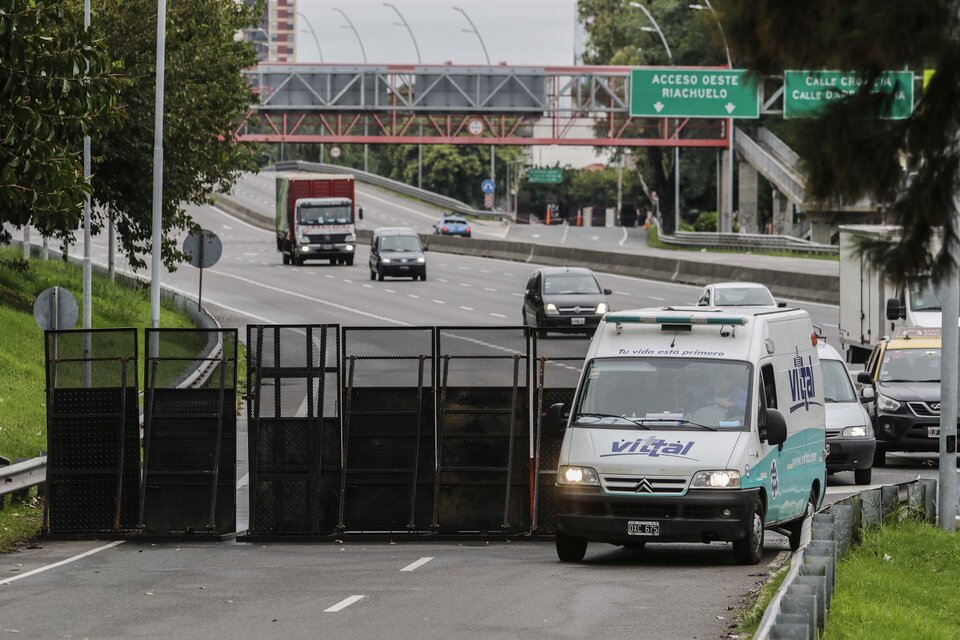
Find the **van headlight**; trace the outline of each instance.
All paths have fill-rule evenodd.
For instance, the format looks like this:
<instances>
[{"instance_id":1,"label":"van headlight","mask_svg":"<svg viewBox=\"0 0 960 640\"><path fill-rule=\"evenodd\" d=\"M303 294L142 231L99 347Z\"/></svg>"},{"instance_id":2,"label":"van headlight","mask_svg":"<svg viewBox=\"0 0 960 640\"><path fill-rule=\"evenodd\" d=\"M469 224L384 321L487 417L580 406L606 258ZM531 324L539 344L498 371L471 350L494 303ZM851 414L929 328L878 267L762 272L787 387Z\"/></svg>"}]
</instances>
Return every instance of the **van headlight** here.
<instances>
[{"instance_id":1,"label":"van headlight","mask_svg":"<svg viewBox=\"0 0 960 640\"><path fill-rule=\"evenodd\" d=\"M595 313L599 315L605 314L608 310L607 304L604 302L602 302L598 304L596 308Z\"/></svg>"},{"instance_id":2,"label":"van headlight","mask_svg":"<svg viewBox=\"0 0 960 640\"><path fill-rule=\"evenodd\" d=\"M546 315L555 316L559 314L557 307L552 303L548 303L545 307L544 311Z\"/></svg>"},{"instance_id":3,"label":"van headlight","mask_svg":"<svg viewBox=\"0 0 960 640\"><path fill-rule=\"evenodd\" d=\"M381 262L384 264L389 264L393 261L389 258L382 258Z\"/></svg>"},{"instance_id":4,"label":"van headlight","mask_svg":"<svg viewBox=\"0 0 960 640\"><path fill-rule=\"evenodd\" d=\"M295 235L296 242L301 244L305 244L309 243L309 240L306 235L304 235L299 233Z\"/></svg>"},{"instance_id":5,"label":"van headlight","mask_svg":"<svg viewBox=\"0 0 960 640\"><path fill-rule=\"evenodd\" d=\"M895 412L901 408L901 403L893 399L882 394L878 394L877 399L877 409L882 411Z\"/></svg>"},{"instance_id":6,"label":"van headlight","mask_svg":"<svg viewBox=\"0 0 960 640\"><path fill-rule=\"evenodd\" d=\"M557 478L557 484L576 485L599 485L599 477L595 469L589 467L573 466L568 466L564 465L559 467Z\"/></svg>"},{"instance_id":7,"label":"van headlight","mask_svg":"<svg viewBox=\"0 0 960 640\"><path fill-rule=\"evenodd\" d=\"M846 427L842 429L841 436L846 437L862 437L867 436L867 431L865 426L861 425L857 426Z\"/></svg>"},{"instance_id":8,"label":"van headlight","mask_svg":"<svg viewBox=\"0 0 960 640\"><path fill-rule=\"evenodd\" d=\"M737 489L741 487L741 476L739 471L733 470L712 470L708 471L700 471L693 475L690 485L690 489Z\"/></svg>"},{"instance_id":9,"label":"van headlight","mask_svg":"<svg viewBox=\"0 0 960 640\"><path fill-rule=\"evenodd\" d=\"M425 262L425 257L423 256L419 256L418 258L417 256L416 262L419 264L424 264Z\"/></svg>"},{"instance_id":10,"label":"van headlight","mask_svg":"<svg viewBox=\"0 0 960 640\"><path fill-rule=\"evenodd\" d=\"M355 234L348 234L345 238L345 242L350 243L354 243L356 242L356 238Z\"/></svg>"}]
</instances>

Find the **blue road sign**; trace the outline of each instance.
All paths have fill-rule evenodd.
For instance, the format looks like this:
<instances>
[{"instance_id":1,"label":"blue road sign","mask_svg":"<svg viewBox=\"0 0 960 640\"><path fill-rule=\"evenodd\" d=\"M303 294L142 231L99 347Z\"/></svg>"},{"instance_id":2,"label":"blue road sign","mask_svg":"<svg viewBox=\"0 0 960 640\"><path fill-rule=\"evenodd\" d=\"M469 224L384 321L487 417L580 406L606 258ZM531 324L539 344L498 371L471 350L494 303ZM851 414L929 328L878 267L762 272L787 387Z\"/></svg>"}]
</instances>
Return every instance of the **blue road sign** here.
<instances>
[{"instance_id":1,"label":"blue road sign","mask_svg":"<svg viewBox=\"0 0 960 640\"><path fill-rule=\"evenodd\" d=\"M481 189L484 194L491 194L495 192L495 185L492 179L485 179L481 185Z\"/></svg>"}]
</instances>

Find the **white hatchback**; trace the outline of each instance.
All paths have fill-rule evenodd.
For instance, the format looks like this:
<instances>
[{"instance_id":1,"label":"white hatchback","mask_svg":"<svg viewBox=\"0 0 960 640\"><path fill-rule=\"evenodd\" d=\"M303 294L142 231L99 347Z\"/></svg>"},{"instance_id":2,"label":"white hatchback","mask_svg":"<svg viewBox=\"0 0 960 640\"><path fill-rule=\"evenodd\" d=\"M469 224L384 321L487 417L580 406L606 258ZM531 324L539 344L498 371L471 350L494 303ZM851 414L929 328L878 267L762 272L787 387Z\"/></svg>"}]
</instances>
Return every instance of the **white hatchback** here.
<instances>
[{"instance_id":1,"label":"white hatchback","mask_svg":"<svg viewBox=\"0 0 960 640\"><path fill-rule=\"evenodd\" d=\"M778 303L767 287L762 284L746 282L725 282L711 284L704 287L700 298L697 302L698 306L729 307L767 307L773 309L787 306L784 302Z\"/></svg>"},{"instance_id":2,"label":"white hatchback","mask_svg":"<svg viewBox=\"0 0 960 640\"><path fill-rule=\"evenodd\" d=\"M865 386L861 392L862 396L858 396L843 358L839 352L820 337L818 341L818 350L823 378L826 422L825 441L828 454L826 462L828 473L853 470L856 485L867 485L871 483L873 458L876 442L870 416L862 404L873 399L873 389Z\"/></svg>"}]
</instances>

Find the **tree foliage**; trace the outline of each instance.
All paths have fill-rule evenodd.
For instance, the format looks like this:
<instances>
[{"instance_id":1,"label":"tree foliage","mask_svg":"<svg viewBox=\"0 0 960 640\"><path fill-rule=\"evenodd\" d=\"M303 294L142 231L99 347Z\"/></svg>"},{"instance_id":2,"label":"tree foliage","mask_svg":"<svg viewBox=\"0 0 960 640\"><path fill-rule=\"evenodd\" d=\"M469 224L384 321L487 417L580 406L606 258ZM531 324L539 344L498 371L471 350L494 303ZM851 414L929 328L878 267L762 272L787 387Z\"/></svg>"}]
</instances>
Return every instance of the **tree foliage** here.
<instances>
[{"instance_id":1,"label":"tree foliage","mask_svg":"<svg viewBox=\"0 0 960 640\"><path fill-rule=\"evenodd\" d=\"M257 63L251 44L235 38L237 31L256 24L259 8L229 0L194 0L168 3L166 34L163 150L163 261L170 268L182 257L175 241L179 233L193 224L184 206L206 203L214 191L228 190L243 172L255 169L252 146L239 144L232 131L236 121L256 98L240 71ZM114 217L122 248L133 267L143 267L152 245L152 190L156 57L157 5L156 0L103 0L97 3L92 23L108 49L115 72L123 77L120 98L129 117L96 145L93 190L96 203L102 207L96 221L101 225L107 212Z\"/></svg>"},{"instance_id":2,"label":"tree foliage","mask_svg":"<svg viewBox=\"0 0 960 640\"><path fill-rule=\"evenodd\" d=\"M895 244L867 243L861 248L873 261L885 265L892 276L900 278L928 270L939 279L951 265L947 253L931 254L927 248L936 228L944 228L944 243L957 243L958 231L952 224L958 187L960 116L960 32L958 22L960 2L947 0L907 2L900 0L808 0L800 4L773 0L727 0L719 5L725 28L745 64L762 73L779 73L786 69L834 69L860 72L865 82L857 93L829 108L820 117L795 122L792 137L807 169L809 193L821 200L855 200L868 195L883 203L903 227L901 241ZM894 121L877 119L888 103L884 95L871 93L880 71L900 69L937 69L909 119Z\"/></svg>"},{"instance_id":3,"label":"tree foliage","mask_svg":"<svg viewBox=\"0 0 960 640\"><path fill-rule=\"evenodd\" d=\"M102 45L85 32L82 13L75 2L52 0L4 0L0 13L0 223L10 223L18 228L30 222L48 235L64 237L77 227L85 194L89 191L84 179L82 163L82 136L115 123L119 115L116 105L116 81L109 75L109 61ZM0 228L0 241L9 241L9 232Z\"/></svg>"}]
</instances>

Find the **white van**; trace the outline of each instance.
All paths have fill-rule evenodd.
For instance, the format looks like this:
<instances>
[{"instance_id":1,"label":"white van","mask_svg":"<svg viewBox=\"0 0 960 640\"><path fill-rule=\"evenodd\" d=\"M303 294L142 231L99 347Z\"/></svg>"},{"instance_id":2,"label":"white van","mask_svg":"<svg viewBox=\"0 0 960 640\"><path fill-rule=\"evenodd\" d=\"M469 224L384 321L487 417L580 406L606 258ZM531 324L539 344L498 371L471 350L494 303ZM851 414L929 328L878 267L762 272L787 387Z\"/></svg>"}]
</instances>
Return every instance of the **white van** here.
<instances>
[{"instance_id":1,"label":"white van","mask_svg":"<svg viewBox=\"0 0 960 640\"><path fill-rule=\"evenodd\" d=\"M802 521L821 504L825 485L825 413L816 337L807 312L793 309L767 310L743 308L669 307L608 313L599 326L590 345L561 446L556 489L557 524L556 547L561 561L581 561L589 540L637 548L648 542L732 541L736 559L743 564L758 564L763 550L764 528L772 528L789 536L791 548L799 548ZM544 422L545 429L560 429L564 405L551 405Z\"/></svg>"}]
</instances>

